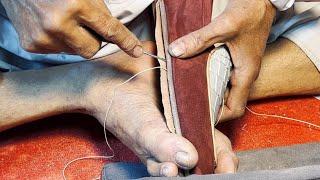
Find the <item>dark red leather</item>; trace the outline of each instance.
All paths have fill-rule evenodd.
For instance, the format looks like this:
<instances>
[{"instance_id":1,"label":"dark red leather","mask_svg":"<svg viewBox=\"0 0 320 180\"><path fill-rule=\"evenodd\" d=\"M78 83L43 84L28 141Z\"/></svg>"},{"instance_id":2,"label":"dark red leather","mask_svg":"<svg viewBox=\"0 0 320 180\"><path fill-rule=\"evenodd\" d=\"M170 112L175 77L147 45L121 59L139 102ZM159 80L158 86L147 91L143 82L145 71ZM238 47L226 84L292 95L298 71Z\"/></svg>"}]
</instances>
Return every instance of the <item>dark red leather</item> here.
<instances>
[{"instance_id":1,"label":"dark red leather","mask_svg":"<svg viewBox=\"0 0 320 180\"><path fill-rule=\"evenodd\" d=\"M199 155L199 161L197 166L193 171L193 173L200 174L212 174L214 167L214 151L213 147L209 109L206 74L206 66L208 53L204 53L192 58L182 60L177 58L172 58L173 76L173 81L175 92L177 108L182 132L182 135L192 142L198 151ZM164 0L167 18L168 27L169 44L178 38L202 27L208 24L211 20L212 0Z\"/></svg>"}]
</instances>

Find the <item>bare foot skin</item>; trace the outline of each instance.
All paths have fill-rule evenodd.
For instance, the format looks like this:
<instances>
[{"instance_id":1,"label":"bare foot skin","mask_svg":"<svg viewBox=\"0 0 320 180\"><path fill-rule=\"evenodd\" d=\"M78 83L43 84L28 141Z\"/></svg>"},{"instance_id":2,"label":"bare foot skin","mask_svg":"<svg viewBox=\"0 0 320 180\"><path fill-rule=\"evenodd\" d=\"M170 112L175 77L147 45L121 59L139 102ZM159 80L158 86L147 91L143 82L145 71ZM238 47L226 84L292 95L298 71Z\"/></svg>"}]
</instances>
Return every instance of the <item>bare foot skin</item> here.
<instances>
[{"instance_id":1,"label":"bare foot skin","mask_svg":"<svg viewBox=\"0 0 320 180\"><path fill-rule=\"evenodd\" d=\"M178 168L187 169L191 169L196 165L198 158L196 150L192 144L184 138L169 132L162 114L159 107L158 73L159 70L155 70L143 74L117 90L116 95L107 120L107 129L111 132L138 155L138 156L147 166L149 173L153 176L178 176ZM89 91L87 100L91 106L87 107L102 124L104 122L105 114L112 92L113 87L127 79L142 70L156 66L156 60L146 56L138 60L132 58L122 52L114 55L115 59L111 56L104 60L100 60L96 65L93 86ZM216 137L218 143L217 147L219 165L216 172L223 173L235 172L237 165L237 161L234 154L231 149L230 141L223 134L219 132ZM114 79L110 89L110 81L106 81L104 74L108 71L103 69L105 61L111 62L115 69L121 70L122 74L116 79ZM155 48L153 43L145 43L144 46L147 51L155 53Z\"/></svg>"},{"instance_id":2,"label":"bare foot skin","mask_svg":"<svg viewBox=\"0 0 320 180\"><path fill-rule=\"evenodd\" d=\"M134 151L137 156L147 165L149 173L153 176L175 176L179 173L177 165L182 168L187 169L194 167L197 162L198 158L196 150L190 142L183 138L174 134L170 133L166 126L163 116L159 108L158 94L156 78L157 70L154 70L141 75L136 78L127 84L118 89L106 123L107 129L111 132L130 148ZM111 99L113 88L140 71L154 66L156 61L146 56L140 59L134 59L121 52L107 58L108 64L111 60L114 69L117 69L122 72L117 74L117 79L113 79L111 83L105 77L104 72L109 73L104 67L105 60L96 63L95 74L96 79L94 81L88 95L88 101L92 106L87 107L102 124L104 122L106 111ZM155 50L153 43L145 43L145 49L151 52Z\"/></svg>"},{"instance_id":3,"label":"bare foot skin","mask_svg":"<svg viewBox=\"0 0 320 180\"><path fill-rule=\"evenodd\" d=\"M4 73L0 73L0 132L13 127L57 114L77 112L89 114L95 116L102 124L105 120L105 114L111 100L114 87L123 82L135 74L150 67L154 67L157 63L155 60L147 56L137 59L130 57L123 52L119 52L100 60L77 63L36 70L32 70ZM184 169L190 169L196 165L198 158L197 152L191 143L184 138L169 132L167 128L161 111L159 89L159 70L147 72L139 76L117 90L106 124L107 129L115 135L125 144L135 152L147 166L151 175L156 176L176 176L178 173L178 167ZM217 135L218 153L221 158L218 157L219 162L219 172L227 172L237 166L230 164L229 158L229 154L218 152L227 152L231 151L230 145L227 139L222 136ZM155 53L155 44L147 41L144 45L145 50Z\"/></svg>"}]
</instances>

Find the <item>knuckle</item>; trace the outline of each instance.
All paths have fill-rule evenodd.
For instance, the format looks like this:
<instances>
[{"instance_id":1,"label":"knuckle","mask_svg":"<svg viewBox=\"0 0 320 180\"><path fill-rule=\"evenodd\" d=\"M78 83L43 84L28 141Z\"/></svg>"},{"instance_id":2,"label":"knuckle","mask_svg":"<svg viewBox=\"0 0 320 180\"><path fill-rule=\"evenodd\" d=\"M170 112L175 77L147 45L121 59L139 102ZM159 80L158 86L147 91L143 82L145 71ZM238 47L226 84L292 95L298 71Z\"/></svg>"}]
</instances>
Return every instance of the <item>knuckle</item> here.
<instances>
[{"instance_id":1,"label":"knuckle","mask_svg":"<svg viewBox=\"0 0 320 180\"><path fill-rule=\"evenodd\" d=\"M49 44L49 43L45 37L46 35L43 33L35 33L31 35L32 43L33 45L37 47L41 47L48 46Z\"/></svg>"},{"instance_id":2,"label":"knuckle","mask_svg":"<svg viewBox=\"0 0 320 180\"><path fill-rule=\"evenodd\" d=\"M79 48L79 54L84 57L89 59L90 58L91 58L95 55L98 50L93 48Z\"/></svg>"},{"instance_id":3,"label":"knuckle","mask_svg":"<svg viewBox=\"0 0 320 180\"><path fill-rule=\"evenodd\" d=\"M49 16L49 17L44 20L42 25L45 32L53 33L56 34L54 33L59 33L63 32L63 27L64 25L62 16L54 14L50 15L46 15Z\"/></svg>"},{"instance_id":4,"label":"knuckle","mask_svg":"<svg viewBox=\"0 0 320 180\"><path fill-rule=\"evenodd\" d=\"M105 18L105 16L103 21L106 22L102 24L106 25L102 28L101 29L103 36L109 40L109 41L116 42L121 42L126 40L127 37L128 39L128 33L125 28L122 27L122 25L116 18L112 17L108 18L110 17Z\"/></svg>"},{"instance_id":5,"label":"knuckle","mask_svg":"<svg viewBox=\"0 0 320 180\"><path fill-rule=\"evenodd\" d=\"M138 42L135 38L131 38L129 34L127 37L125 37L123 41L119 42L121 44L119 44L122 48L123 50L127 52L132 51L133 51L136 46Z\"/></svg>"},{"instance_id":6,"label":"knuckle","mask_svg":"<svg viewBox=\"0 0 320 180\"><path fill-rule=\"evenodd\" d=\"M193 47L197 47L203 44L204 42L204 41L200 33L196 32L192 32L192 34L191 32L189 37L190 37L189 41L190 40L189 42L191 43Z\"/></svg>"},{"instance_id":7,"label":"knuckle","mask_svg":"<svg viewBox=\"0 0 320 180\"><path fill-rule=\"evenodd\" d=\"M192 32L185 37L179 39L174 43L178 46L183 48L185 54L192 54L202 48L203 48L205 41L202 39L204 39L199 32L195 31L196 32Z\"/></svg>"}]
</instances>

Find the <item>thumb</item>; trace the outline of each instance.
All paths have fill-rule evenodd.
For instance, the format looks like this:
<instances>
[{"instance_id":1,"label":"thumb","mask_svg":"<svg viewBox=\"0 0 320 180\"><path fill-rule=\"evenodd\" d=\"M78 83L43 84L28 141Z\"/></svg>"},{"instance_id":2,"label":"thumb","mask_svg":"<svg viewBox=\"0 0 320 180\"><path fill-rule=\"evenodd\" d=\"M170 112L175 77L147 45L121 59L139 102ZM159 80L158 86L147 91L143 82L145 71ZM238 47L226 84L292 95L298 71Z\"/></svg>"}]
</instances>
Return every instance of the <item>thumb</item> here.
<instances>
[{"instance_id":1,"label":"thumb","mask_svg":"<svg viewBox=\"0 0 320 180\"><path fill-rule=\"evenodd\" d=\"M236 35L238 29L236 25L228 14L229 13L224 13L211 22L211 23L204 27L200 29L178 39L171 43L169 47L169 52L172 56L181 58L185 58L193 56L202 52L209 47L214 45L216 43L222 43Z\"/></svg>"},{"instance_id":2,"label":"thumb","mask_svg":"<svg viewBox=\"0 0 320 180\"><path fill-rule=\"evenodd\" d=\"M226 101L226 105L222 108L225 108L222 115L221 119L225 120L229 120L239 118L244 115L245 111L245 109L249 95L250 89L257 76L259 68L258 69L259 64L255 66L248 63L241 67L235 67L235 68L232 73L231 80L231 88L228 94L227 100ZM250 61L249 58L246 60Z\"/></svg>"}]
</instances>

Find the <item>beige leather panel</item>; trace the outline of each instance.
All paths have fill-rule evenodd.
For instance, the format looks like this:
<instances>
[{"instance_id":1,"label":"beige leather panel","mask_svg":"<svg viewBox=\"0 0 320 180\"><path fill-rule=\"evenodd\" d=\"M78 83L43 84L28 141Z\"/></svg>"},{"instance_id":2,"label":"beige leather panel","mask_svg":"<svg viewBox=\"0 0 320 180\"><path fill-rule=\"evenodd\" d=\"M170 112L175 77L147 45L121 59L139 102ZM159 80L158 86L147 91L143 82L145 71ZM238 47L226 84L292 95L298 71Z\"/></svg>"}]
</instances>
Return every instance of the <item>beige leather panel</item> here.
<instances>
[{"instance_id":1,"label":"beige leather panel","mask_svg":"<svg viewBox=\"0 0 320 180\"><path fill-rule=\"evenodd\" d=\"M173 119L172 111L170 103L169 89L168 84L168 80L167 75L168 77L167 71L162 70L160 74L160 84L161 88L162 102L164 109L164 113L167 125L170 132L176 133L176 132ZM160 1L156 1L154 6L155 10L155 19L156 23L155 30L155 36L157 48L157 55L160 57L165 57L165 52L163 36L161 19L160 6ZM160 66L164 68L166 68L166 62L160 61L159 62Z\"/></svg>"}]
</instances>

